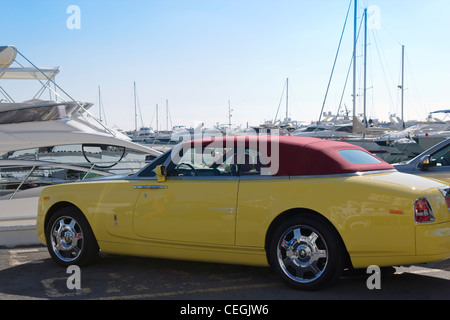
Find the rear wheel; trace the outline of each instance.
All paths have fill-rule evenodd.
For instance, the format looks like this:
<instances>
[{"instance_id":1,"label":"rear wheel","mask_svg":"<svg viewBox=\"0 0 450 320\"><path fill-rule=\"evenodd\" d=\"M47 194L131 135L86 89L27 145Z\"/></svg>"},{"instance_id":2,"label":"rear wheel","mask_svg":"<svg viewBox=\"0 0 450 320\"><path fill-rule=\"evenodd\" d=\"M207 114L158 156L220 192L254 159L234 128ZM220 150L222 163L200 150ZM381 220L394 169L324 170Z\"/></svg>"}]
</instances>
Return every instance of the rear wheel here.
<instances>
[{"instance_id":1,"label":"rear wheel","mask_svg":"<svg viewBox=\"0 0 450 320\"><path fill-rule=\"evenodd\" d=\"M315 216L302 214L291 217L280 224L274 233L270 243L269 252L269 259L272 267L289 286L299 289L306 290L315 290L320 289L329 284L340 275L343 269L344 261L344 251L339 237L334 229L326 222L322 219Z\"/></svg>"},{"instance_id":2,"label":"rear wheel","mask_svg":"<svg viewBox=\"0 0 450 320\"><path fill-rule=\"evenodd\" d=\"M92 263L97 258L99 250L97 242L88 222L82 213L74 207L67 207L59 210L51 217L47 224L46 231L46 238L48 251L54 260L59 264L63 266L75 265L82 266Z\"/></svg>"}]
</instances>

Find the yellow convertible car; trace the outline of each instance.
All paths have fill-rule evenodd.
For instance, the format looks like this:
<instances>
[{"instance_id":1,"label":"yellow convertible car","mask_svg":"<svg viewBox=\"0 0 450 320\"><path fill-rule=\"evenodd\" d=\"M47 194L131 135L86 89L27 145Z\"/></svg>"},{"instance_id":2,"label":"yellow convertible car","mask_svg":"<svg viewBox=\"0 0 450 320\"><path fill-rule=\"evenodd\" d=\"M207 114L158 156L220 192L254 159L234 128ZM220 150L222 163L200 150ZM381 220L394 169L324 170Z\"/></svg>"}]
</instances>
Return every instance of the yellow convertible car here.
<instances>
[{"instance_id":1,"label":"yellow convertible car","mask_svg":"<svg viewBox=\"0 0 450 320\"><path fill-rule=\"evenodd\" d=\"M100 250L105 253L263 266L270 265L288 285L305 290L318 289L328 284L347 267L364 268L372 265L387 266L423 263L450 258L450 188L446 184L422 177L398 172L389 164L375 157L363 149L350 144L311 138L271 136L241 136L237 137L212 137L181 143L135 174L47 187L42 192L39 203L37 229L40 240L46 245L53 259L61 265L85 265L94 261Z\"/></svg>"}]
</instances>

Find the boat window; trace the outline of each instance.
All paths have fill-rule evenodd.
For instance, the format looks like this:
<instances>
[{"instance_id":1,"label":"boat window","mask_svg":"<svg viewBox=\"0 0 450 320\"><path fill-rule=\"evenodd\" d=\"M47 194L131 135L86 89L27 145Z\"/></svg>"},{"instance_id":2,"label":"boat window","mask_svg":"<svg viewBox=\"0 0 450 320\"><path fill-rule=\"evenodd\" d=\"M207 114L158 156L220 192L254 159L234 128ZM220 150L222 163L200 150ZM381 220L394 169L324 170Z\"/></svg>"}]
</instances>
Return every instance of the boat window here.
<instances>
[{"instance_id":1,"label":"boat window","mask_svg":"<svg viewBox=\"0 0 450 320\"><path fill-rule=\"evenodd\" d=\"M21 191L49 185L71 182L72 181L84 180L99 177L98 174L91 172L87 169L82 169L78 170L74 168L70 168L46 166L21 166L15 165L13 166L4 166L0 167L0 198Z\"/></svg>"},{"instance_id":2,"label":"boat window","mask_svg":"<svg viewBox=\"0 0 450 320\"><path fill-rule=\"evenodd\" d=\"M352 127L346 126L342 127L341 127L335 130L337 132L341 132L350 133L354 132L352 131Z\"/></svg>"},{"instance_id":3,"label":"boat window","mask_svg":"<svg viewBox=\"0 0 450 320\"><path fill-rule=\"evenodd\" d=\"M76 144L78 145L69 145L51 146L27 149L19 150L6 153L0 156L1 160L14 160L45 161L84 166L87 166L117 174L135 172L141 169L155 158L147 154L138 150L134 150L118 146L102 145Z\"/></svg>"},{"instance_id":4,"label":"boat window","mask_svg":"<svg viewBox=\"0 0 450 320\"><path fill-rule=\"evenodd\" d=\"M361 150L358 150L351 149L347 150L342 150L338 151L339 155L343 157L344 159L353 164L374 164L381 163L381 161L375 157L368 153Z\"/></svg>"},{"instance_id":5,"label":"boat window","mask_svg":"<svg viewBox=\"0 0 450 320\"><path fill-rule=\"evenodd\" d=\"M41 106L21 108L5 111L0 112L0 124L6 124L27 122L44 121L57 120L62 119L72 113L72 112L79 107L75 104L60 105L53 101L51 105L45 106ZM9 104L3 103L3 105L11 105ZM27 106L25 103L23 105Z\"/></svg>"}]
</instances>

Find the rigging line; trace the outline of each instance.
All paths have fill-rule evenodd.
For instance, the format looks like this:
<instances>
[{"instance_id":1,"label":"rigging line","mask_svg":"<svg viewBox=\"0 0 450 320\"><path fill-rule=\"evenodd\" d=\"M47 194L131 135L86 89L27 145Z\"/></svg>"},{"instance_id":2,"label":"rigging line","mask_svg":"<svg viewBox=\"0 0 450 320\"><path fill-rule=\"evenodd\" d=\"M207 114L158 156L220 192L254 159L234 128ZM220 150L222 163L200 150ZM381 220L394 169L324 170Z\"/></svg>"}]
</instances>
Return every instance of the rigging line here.
<instances>
[{"instance_id":1,"label":"rigging line","mask_svg":"<svg viewBox=\"0 0 450 320\"><path fill-rule=\"evenodd\" d=\"M375 47L377 51L379 60L380 61L381 69L383 73L385 82L386 82L386 86L387 88L390 101L392 110L395 110L395 105L393 101L391 90L389 88L387 76L384 64L383 65L383 60L384 52L380 52L379 46L380 48L379 42L377 39L375 32L372 29L372 33L375 44ZM390 76L391 82L393 82L392 76Z\"/></svg>"},{"instance_id":2,"label":"rigging line","mask_svg":"<svg viewBox=\"0 0 450 320\"><path fill-rule=\"evenodd\" d=\"M137 90L136 91L136 96L137 104L139 112L141 123L141 127L144 127L144 124L142 114L139 98L139 96Z\"/></svg>"},{"instance_id":3,"label":"rigging line","mask_svg":"<svg viewBox=\"0 0 450 320\"><path fill-rule=\"evenodd\" d=\"M155 118L156 113L156 109L155 107L153 114L152 119L150 123L150 127L153 131L153 121Z\"/></svg>"},{"instance_id":4,"label":"rigging line","mask_svg":"<svg viewBox=\"0 0 450 320\"><path fill-rule=\"evenodd\" d=\"M408 55L407 49L405 53L405 58L407 66L407 69L404 71L408 71L409 69L408 75L410 76L412 85L413 87L413 91L415 94L419 104L423 106L425 113L425 118L429 113L429 111L426 106L422 104L422 100L421 99L419 90L417 89L417 85L412 69L409 58L409 53Z\"/></svg>"},{"instance_id":5,"label":"rigging line","mask_svg":"<svg viewBox=\"0 0 450 320\"><path fill-rule=\"evenodd\" d=\"M332 70L325 95L320 114L318 123L320 124L323 112L328 94L333 75L340 49L343 37L347 23L349 15L353 0L351 0L349 6L346 17L343 29L341 35L338 47L333 65Z\"/></svg>"}]
</instances>

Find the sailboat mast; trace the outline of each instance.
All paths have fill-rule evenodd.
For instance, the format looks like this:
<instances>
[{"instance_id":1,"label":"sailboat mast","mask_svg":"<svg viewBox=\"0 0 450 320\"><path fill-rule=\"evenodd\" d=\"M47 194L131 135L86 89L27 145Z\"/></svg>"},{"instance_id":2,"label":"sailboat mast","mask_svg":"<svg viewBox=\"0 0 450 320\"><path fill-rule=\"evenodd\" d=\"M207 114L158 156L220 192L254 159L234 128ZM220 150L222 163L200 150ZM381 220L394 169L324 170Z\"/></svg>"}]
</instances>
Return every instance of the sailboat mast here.
<instances>
[{"instance_id":1,"label":"sailboat mast","mask_svg":"<svg viewBox=\"0 0 450 320\"><path fill-rule=\"evenodd\" d=\"M366 97L367 89L366 85L367 77L367 7L364 11L365 34L364 45L364 98L364 112L363 117L364 121L363 134L363 138L365 138L366 130L367 126L366 107Z\"/></svg>"},{"instance_id":2,"label":"sailboat mast","mask_svg":"<svg viewBox=\"0 0 450 320\"><path fill-rule=\"evenodd\" d=\"M354 6L354 38L353 43L354 41L353 54L353 130L355 130L356 118L356 56L357 36L357 15L358 13L357 0L353 0L355 1Z\"/></svg>"},{"instance_id":3,"label":"sailboat mast","mask_svg":"<svg viewBox=\"0 0 450 320\"><path fill-rule=\"evenodd\" d=\"M168 99L166 99L166 130L169 130L169 118Z\"/></svg>"},{"instance_id":4,"label":"sailboat mast","mask_svg":"<svg viewBox=\"0 0 450 320\"><path fill-rule=\"evenodd\" d=\"M286 119L288 119L288 97L289 87L288 78L286 78Z\"/></svg>"},{"instance_id":5,"label":"sailboat mast","mask_svg":"<svg viewBox=\"0 0 450 320\"><path fill-rule=\"evenodd\" d=\"M156 104L156 132L159 132L159 121L158 108L158 104Z\"/></svg>"},{"instance_id":6,"label":"sailboat mast","mask_svg":"<svg viewBox=\"0 0 450 320\"><path fill-rule=\"evenodd\" d=\"M232 124L231 119L232 115L231 113L232 109L231 108L230 99L228 99L228 112L229 110L228 115L229 121L228 126L229 124L229 129L231 129Z\"/></svg>"},{"instance_id":7,"label":"sailboat mast","mask_svg":"<svg viewBox=\"0 0 450 320\"><path fill-rule=\"evenodd\" d=\"M102 115L101 100L101 95L100 86L98 86L98 93L99 109L99 120L102 121Z\"/></svg>"},{"instance_id":8,"label":"sailboat mast","mask_svg":"<svg viewBox=\"0 0 450 320\"><path fill-rule=\"evenodd\" d=\"M404 59L405 47L406 46L402 45L402 75L401 94L401 112L402 128L405 129L404 112Z\"/></svg>"},{"instance_id":9,"label":"sailboat mast","mask_svg":"<svg viewBox=\"0 0 450 320\"><path fill-rule=\"evenodd\" d=\"M136 93L136 84L134 81L134 99L135 115L135 133L137 133L137 110Z\"/></svg>"}]
</instances>

